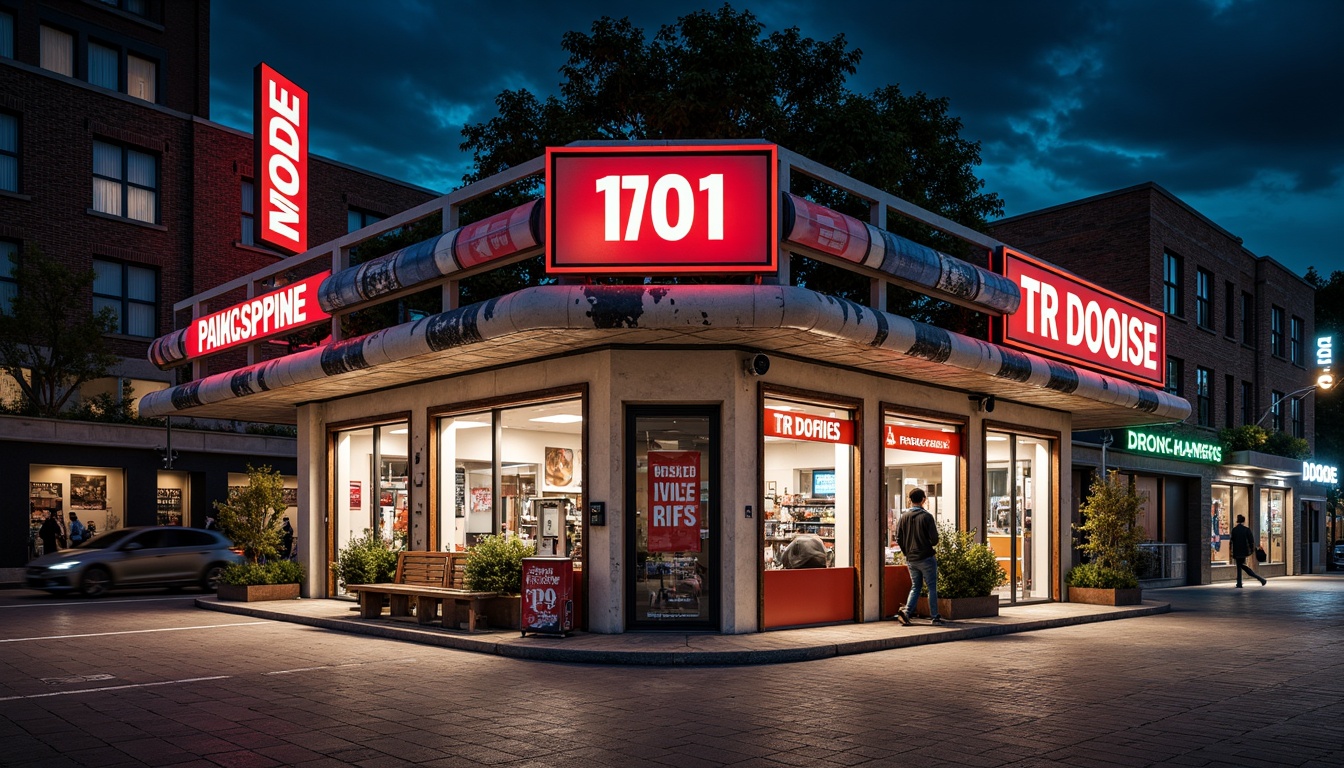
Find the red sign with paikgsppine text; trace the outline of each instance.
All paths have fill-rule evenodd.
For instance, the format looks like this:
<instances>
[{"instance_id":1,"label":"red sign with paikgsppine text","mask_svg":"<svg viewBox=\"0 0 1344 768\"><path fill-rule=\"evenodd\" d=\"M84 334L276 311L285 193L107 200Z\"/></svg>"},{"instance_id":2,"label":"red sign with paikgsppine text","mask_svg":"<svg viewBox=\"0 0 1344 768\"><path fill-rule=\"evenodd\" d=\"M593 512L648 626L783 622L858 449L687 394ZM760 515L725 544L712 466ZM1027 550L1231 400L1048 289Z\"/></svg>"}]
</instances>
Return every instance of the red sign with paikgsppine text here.
<instances>
[{"instance_id":1,"label":"red sign with paikgsppine text","mask_svg":"<svg viewBox=\"0 0 1344 768\"><path fill-rule=\"evenodd\" d=\"M700 492L700 471L701 453L697 451L649 451L647 455L648 465L648 552L688 552L700 550L700 533L703 519Z\"/></svg>"},{"instance_id":2,"label":"red sign with paikgsppine text","mask_svg":"<svg viewBox=\"0 0 1344 768\"><path fill-rule=\"evenodd\" d=\"M768 144L698 146L648 146L590 148L574 147L546 149L546 265L550 273L718 273L775 271L777 263L777 148Z\"/></svg>"},{"instance_id":3,"label":"red sign with paikgsppine text","mask_svg":"<svg viewBox=\"0 0 1344 768\"><path fill-rule=\"evenodd\" d=\"M317 297L318 289L322 281L332 273L328 270L215 313L194 319L187 328L185 342L186 357L193 358L211 354L231 347L254 342L329 320L331 316L320 308Z\"/></svg>"},{"instance_id":4,"label":"red sign with paikgsppine text","mask_svg":"<svg viewBox=\"0 0 1344 768\"><path fill-rule=\"evenodd\" d=\"M265 244L296 253L308 250L308 93L264 63L259 63L255 69L254 102L254 181L256 196L257 238Z\"/></svg>"},{"instance_id":5,"label":"red sign with paikgsppine text","mask_svg":"<svg viewBox=\"0 0 1344 768\"><path fill-rule=\"evenodd\" d=\"M794 412L766 408L763 431L766 436L818 442L850 444L854 444L854 421Z\"/></svg>"},{"instance_id":6,"label":"red sign with paikgsppine text","mask_svg":"<svg viewBox=\"0 0 1344 768\"><path fill-rule=\"evenodd\" d=\"M1142 304L1089 283L1060 269L1002 246L996 255L999 271L1020 287L1022 295L1021 304L1015 313L994 319L993 326L1001 343L1146 384L1163 386L1165 381L1165 318L1163 314Z\"/></svg>"}]
</instances>

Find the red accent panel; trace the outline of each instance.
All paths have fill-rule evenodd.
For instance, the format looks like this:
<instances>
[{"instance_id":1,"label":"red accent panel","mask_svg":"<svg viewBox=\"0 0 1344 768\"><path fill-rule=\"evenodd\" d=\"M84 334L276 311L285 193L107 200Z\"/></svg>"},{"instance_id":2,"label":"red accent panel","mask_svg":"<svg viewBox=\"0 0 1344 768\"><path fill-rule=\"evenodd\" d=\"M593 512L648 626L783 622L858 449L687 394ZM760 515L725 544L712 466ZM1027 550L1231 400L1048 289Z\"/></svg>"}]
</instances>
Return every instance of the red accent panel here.
<instances>
[{"instance_id":1,"label":"red accent panel","mask_svg":"<svg viewBox=\"0 0 1344 768\"><path fill-rule=\"evenodd\" d=\"M883 618L893 616L899 607L905 604L912 586L912 582L907 565L885 565L883 572L883 603L882 614Z\"/></svg>"},{"instance_id":2,"label":"red accent panel","mask_svg":"<svg viewBox=\"0 0 1344 768\"><path fill-rule=\"evenodd\" d=\"M816 204L794 195L789 195L794 211L793 224L785 239L790 242L855 263L863 263L871 246L869 232L866 225L857 219Z\"/></svg>"},{"instance_id":3,"label":"red accent panel","mask_svg":"<svg viewBox=\"0 0 1344 768\"><path fill-rule=\"evenodd\" d=\"M468 269L537 246L536 234L531 225L533 211L540 201L529 203L463 227L453 245L454 258L462 269Z\"/></svg>"},{"instance_id":4,"label":"red accent panel","mask_svg":"<svg viewBox=\"0 0 1344 768\"><path fill-rule=\"evenodd\" d=\"M258 216L257 238L264 243L295 253L307 250L308 236L308 145L308 93L264 63L255 67L254 118L256 212Z\"/></svg>"},{"instance_id":5,"label":"red accent panel","mask_svg":"<svg viewBox=\"0 0 1344 768\"><path fill-rule=\"evenodd\" d=\"M851 567L789 570L768 570L764 572L765 629L814 624L854 621L856 569Z\"/></svg>"}]
</instances>

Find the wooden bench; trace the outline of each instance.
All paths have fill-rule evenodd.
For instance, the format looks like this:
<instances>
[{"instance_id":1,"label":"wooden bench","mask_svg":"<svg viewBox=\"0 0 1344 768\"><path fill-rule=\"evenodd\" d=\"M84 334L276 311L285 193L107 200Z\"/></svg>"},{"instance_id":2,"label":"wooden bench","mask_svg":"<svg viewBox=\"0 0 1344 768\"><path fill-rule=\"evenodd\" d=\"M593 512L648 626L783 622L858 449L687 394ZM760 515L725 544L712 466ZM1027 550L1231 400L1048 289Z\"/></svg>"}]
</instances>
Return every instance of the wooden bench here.
<instances>
[{"instance_id":1,"label":"wooden bench","mask_svg":"<svg viewBox=\"0 0 1344 768\"><path fill-rule=\"evenodd\" d=\"M472 591L465 588L465 553L451 552L399 551L396 572L393 583L346 585L346 591L358 595L361 618L379 618L382 614L383 597L388 596L391 617L409 617L413 600L418 624L427 625L439 620L443 627L457 628L464 610L467 632L477 632L485 600L497 596L495 592ZM443 619L439 619L441 605Z\"/></svg>"}]
</instances>

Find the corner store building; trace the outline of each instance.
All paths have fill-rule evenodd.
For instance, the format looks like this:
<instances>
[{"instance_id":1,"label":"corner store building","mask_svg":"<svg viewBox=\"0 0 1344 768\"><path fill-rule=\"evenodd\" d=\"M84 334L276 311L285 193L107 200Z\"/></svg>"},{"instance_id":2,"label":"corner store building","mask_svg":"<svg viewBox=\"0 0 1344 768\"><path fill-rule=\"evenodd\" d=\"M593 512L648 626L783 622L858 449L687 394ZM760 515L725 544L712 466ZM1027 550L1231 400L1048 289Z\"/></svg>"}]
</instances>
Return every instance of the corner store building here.
<instances>
[{"instance_id":1,"label":"corner store building","mask_svg":"<svg viewBox=\"0 0 1344 768\"><path fill-rule=\"evenodd\" d=\"M896 282L992 314L1020 312L1021 291L1004 277L885 232L888 214L908 216L994 253L1002 244L770 144L724 146L640 145L628 156L601 146L560 150L250 275L250 292L276 273L333 270L318 290L323 308L335 315L439 284L452 307L458 279L537 254L550 242L549 266L563 256L554 240L574 236L562 167L568 158L653 164L752 157L760 210L730 209L729 230L741 220L764 221L764 261L732 269L763 274L759 284L636 286L563 284L537 287L275 360L208 376L146 398L144 412L294 422L299 426L300 541L309 573L306 596L334 594L327 566L344 543L367 527L395 539L404 529L410 548L452 549L490 532L513 531L580 560L580 622L596 632L667 628L745 632L815 623L878 620L903 596L889 550L891 524L910 485L928 489L937 516L988 539L1013 577L1001 600L1061 600L1063 575L1073 563L1067 507L1072 430L1180 420L1189 403L1150 386L969 337L789 284L789 251L843 266L871 278L875 306L885 306L885 285ZM536 203L458 229L458 207L518 180L547 172L549 228L543 237ZM365 239L442 210L446 235L352 268L348 250ZM786 194L794 173L806 174L872 203L867 225ZM802 532L821 535L832 567L796 571L774 567L783 541ZM718 271L690 247L662 245L684 272ZM183 360L181 337L172 334L155 344L163 363ZM690 509L692 524L651 515L660 503ZM179 306L203 316L221 291L204 293ZM743 364L759 353L769 357L768 370L757 376Z\"/></svg>"}]
</instances>

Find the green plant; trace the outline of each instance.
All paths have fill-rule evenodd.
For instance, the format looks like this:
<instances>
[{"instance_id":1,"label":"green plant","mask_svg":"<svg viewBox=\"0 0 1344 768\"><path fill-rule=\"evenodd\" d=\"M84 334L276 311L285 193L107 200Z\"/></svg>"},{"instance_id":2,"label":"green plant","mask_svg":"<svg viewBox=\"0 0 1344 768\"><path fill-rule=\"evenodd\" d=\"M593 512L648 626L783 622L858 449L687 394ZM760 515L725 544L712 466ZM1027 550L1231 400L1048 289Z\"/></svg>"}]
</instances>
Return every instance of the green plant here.
<instances>
[{"instance_id":1,"label":"green plant","mask_svg":"<svg viewBox=\"0 0 1344 768\"><path fill-rule=\"evenodd\" d=\"M264 558L278 557L281 538L280 521L286 506L283 494L283 479L280 473L267 466L255 467L247 464L248 484L231 493L226 501L214 503L221 532L242 549L245 557L253 564Z\"/></svg>"},{"instance_id":2,"label":"green plant","mask_svg":"<svg viewBox=\"0 0 1344 768\"><path fill-rule=\"evenodd\" d=\"M1132 573L1100 566L1095 563L1085 563L1074 567L1068 573L1065 580L1067 586L1085 588L1116 589L1128 589L1137 588L1139 584L1137 577Z\"/></svg>"},{"instance_id":3,"label":"green plant","mask_svg":"<svg viewBox=\"0 0 1344 768\"><path fill-rule=\"evenodd\" d=\"M984 544L976 542L973 531L961 531L948 524L939 525L940 533L935 552L938 569L938 596L948 599L989 596L995 588L1007 581L1007 574L999 564L992 550Z\"/></svg>"},{"instance_id":4,"label":"green plant","mask_svg":"<svg viewBox=\"0 0 1344 768\"><path fill-rule=\"evenodd\" d=\"M394 580L397 558L397 553L386 541L369 529L365 529L363 536L352 539L347 546L339 551L336 562L331 563L331 570L337 577L339 585L343 588L350 584L389 583Z\"/></svg>"},{"instance_id":5,"label":"green plant","mask_svg":"<svg viewBox=\"0 0 1344 768\"><path fill-rule=\"evenodd\" d=\"M1091 484L1088 497L1083 503L1080 510L1083 522L1074 528L1080 537L1076 543L1079 550L1088 557L1090 568L1077 578L1083 578L1092 570L1099 574L1109 571L1124 575L1137 586L1136 573L1140 558L1139 544L1145 539L1144 529L1136 523L1143 501L1135 487L1112 470L1105 478L1099 477ZM1072 586L1083 586L1069 581ZM1071 570L1069 579L1073 578Z\"/></svg>"},{"instance_id":6,"label":"green plant","mask_svg":"<svg viewBox=\"0 0 1344 768\"><path fill-rule=\"evenodd\" d=\"M234 564L227 567L221 576L221 583L238 586L303 583L304 569L300 563L288 560L277 560L261 564L256 563Z\"/></svg>"},{"instance_id":7,"label":"green plant","mask_svg":"<svg viewBox=\"0 0 1344 768\"><path fill-rule=\"evenodd\" d=\"M504 594L520 594L522 582L522 559L535 554L532 547L517 537L491 535L485 537L468 552L464 572L464 583L469 590L498 592Z\"/></svg>"}]
</instances>

